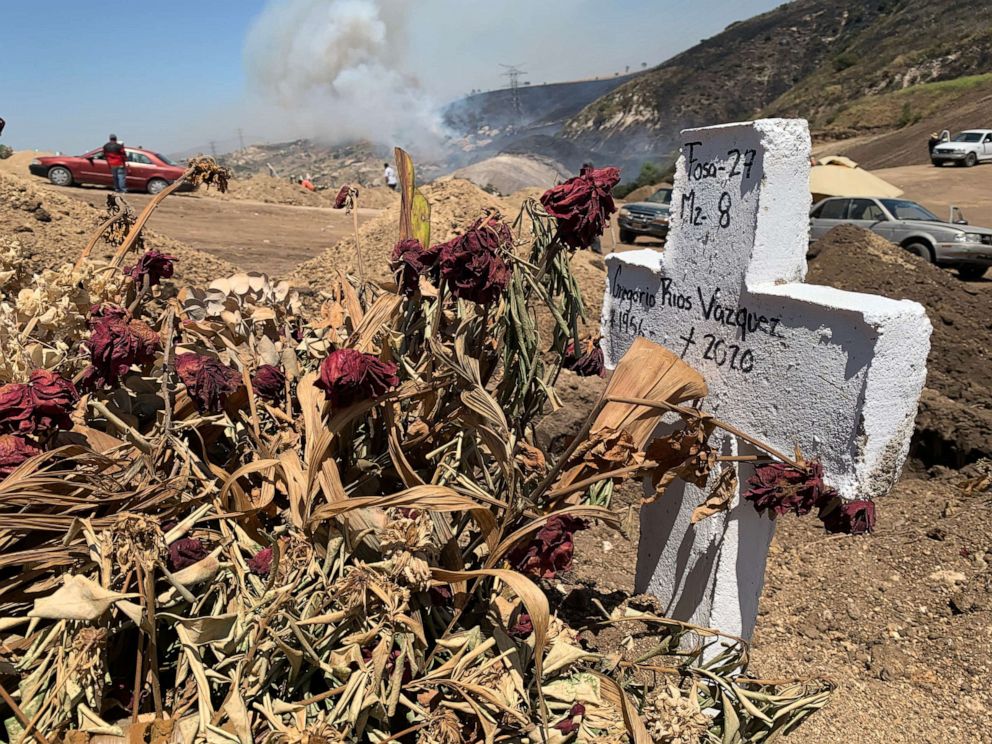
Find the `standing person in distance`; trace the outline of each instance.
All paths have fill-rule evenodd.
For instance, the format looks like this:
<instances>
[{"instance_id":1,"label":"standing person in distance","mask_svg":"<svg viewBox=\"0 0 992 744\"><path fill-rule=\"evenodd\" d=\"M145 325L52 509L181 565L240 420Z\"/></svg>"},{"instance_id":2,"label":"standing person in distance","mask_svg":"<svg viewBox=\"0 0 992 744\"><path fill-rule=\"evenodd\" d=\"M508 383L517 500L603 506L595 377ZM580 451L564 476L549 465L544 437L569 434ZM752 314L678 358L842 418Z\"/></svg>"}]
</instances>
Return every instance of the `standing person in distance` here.
<instances>
[{"instance_id":1,"label":"standing person in distance","mask_svg":"<svg viewBox=\"0 0 992 744\"><path fill-rule=\"evenodd\" d=\"M109 134L109 141L102 147L104 157L110 169L114 191L120 193L126 193L127 155L123 144L119 143L116 134Z\"/></svg>"},{"instance_id":2,"label":"standing person in distance","mask_svg":"<svg viewBox=\"0 0 992 744\"><path fill-rule=\"evenodd\" d=\"M397 177L395 169L388 163L384 163L384 178L387 186L395 192L397 188Z\"/></svg>"}]
</instances>

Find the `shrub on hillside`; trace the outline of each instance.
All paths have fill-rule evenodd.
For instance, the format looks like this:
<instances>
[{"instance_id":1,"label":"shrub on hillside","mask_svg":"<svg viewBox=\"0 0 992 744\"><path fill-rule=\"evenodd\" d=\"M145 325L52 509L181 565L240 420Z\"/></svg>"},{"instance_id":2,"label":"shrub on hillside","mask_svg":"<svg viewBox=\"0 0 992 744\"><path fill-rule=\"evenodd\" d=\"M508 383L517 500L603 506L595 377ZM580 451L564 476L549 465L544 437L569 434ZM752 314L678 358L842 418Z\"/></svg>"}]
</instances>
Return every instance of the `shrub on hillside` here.
<instances>
[{"instance_id":1,"label":"shrub on hillside","mask_svg":"<svg viewBox=\"0 0 992 744\"><path fill-rule=\"evenodd\" d=\"M626 198L630 193L639 188L659 183L670 177L674 174L674 158L672 160L661 164L649 162L643 164L636 180L629 182L623 183L614 188L613 192L616 197L622 199Z\"/></svg>"}]
</instances>

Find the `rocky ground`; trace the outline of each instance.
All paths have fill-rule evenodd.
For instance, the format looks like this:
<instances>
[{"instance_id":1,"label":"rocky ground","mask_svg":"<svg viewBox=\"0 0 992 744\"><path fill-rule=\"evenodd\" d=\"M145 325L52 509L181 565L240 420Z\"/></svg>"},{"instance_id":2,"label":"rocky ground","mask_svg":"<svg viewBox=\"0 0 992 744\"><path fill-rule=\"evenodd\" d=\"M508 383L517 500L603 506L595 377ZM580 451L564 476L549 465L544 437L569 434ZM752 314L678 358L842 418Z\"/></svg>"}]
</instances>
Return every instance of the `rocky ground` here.
<instances>
[{"instance_id":1,"label":"rocky ground","mask_svg":"<svg viewBox=\"0 0 992 744\"><path fill-rule=\"evenodd\" d=\"M25 179L0 172L0 237L15 240L30 257L35 270L58 267L77 258L94 230L106 217L105 212L70 196L54 192ZM184 281L205 283L218 276L228 275L237 271L232 263L200 251L150 229L144 238L147 246L178 257L177 276ZM102 241L94 251L93 256L109 257L114 251ZM107 192L100 192L101 201L105 201Z\"/></svg>"},{"instance_id":2,"label":"rocky ground","mask_svg":"<svg viewBox=\"0 0 992 744\"><path fill-rule=\"evenodd\" d=\"M878 527L876 533L861 538L825 535L817 519L781 518L770 553L758 624L752 647L752 673L766 679L829 677L839 686L828 707L801 727L788 741L829 744L857 741L866 744L992 742L987 725L992 707L992 591L992 497L981 480L992 467L987 459L960 471L940 467L924 470L920 462L911 462L896 489L878 504ZM638 510L640 483L626 483L614 497L613 509L623 517L624 535L598 525L577 534L575 569L557 587L561 611L597 615L632 597L639 533ZM538 442L560 452L606 382L564 373L559 389L566 407L541 423ZM633 632L608 631L586 637L587 643L601 651L637 656L651 645L650 637ZM637 597L633 601L650 605L650 598Z\"/></svg>"}]
</instances>

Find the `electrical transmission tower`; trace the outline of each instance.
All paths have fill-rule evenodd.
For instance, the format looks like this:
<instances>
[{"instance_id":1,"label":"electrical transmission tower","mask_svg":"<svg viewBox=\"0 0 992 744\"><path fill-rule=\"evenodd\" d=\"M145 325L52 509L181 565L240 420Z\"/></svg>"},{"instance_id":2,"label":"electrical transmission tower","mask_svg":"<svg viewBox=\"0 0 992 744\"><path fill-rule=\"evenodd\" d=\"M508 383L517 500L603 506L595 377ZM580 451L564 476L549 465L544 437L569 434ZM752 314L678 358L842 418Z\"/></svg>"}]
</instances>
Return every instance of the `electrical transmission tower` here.
<instances>
[{"instance_id":1,"label":"electrical transmission tower","mask_svg":"<svg viewBox=\"0 0 992 744\"><path fill-rule=\"evenodd\" d=\"M509 85L511 93L511 104L514 112L515 124L519 124L519 120L521 116L521 105L519 89L520 76L526 74L526 71L515 65L509 65L501 64L500 66L507 70L501 75L509 79Z\"/></svg>"}]
</instances>

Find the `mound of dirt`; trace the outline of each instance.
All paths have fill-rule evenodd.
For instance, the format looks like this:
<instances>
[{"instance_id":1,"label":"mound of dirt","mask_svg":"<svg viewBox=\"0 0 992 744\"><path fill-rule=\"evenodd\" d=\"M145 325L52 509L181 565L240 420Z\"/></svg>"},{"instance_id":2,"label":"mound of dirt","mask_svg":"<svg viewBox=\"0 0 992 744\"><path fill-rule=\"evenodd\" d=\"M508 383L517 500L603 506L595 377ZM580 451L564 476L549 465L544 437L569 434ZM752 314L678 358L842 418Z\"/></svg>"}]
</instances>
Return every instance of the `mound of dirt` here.
<instances>
[{"instance_id":1,"label":"mound of dirt","mask_svg":"<svg viewBox=\"0 0 992 744\"><path fill-rule=\"evenodd\" d=\"M228 192L221 193L213 189L203 191L203 195L226 200L247 200L278 204L321 207L327 205L327 200L323 193L310 191L288 180L264 174L256 174L246 178L230 180Z\"/></svg>"},{"instance_id":2,"label":"mound of dirt","mask_svg":"<svg viewBox=\"0 0 992 744\"><path fill-rule=\"evenodd\" d=\"M4 159L0 159L0 172L8 173L19 176L26 177L29 175L28 166L33 159L46 156L52 154L47 152L33 151L16 151L9 157Z\"/></svg>"},{"instance_id":3,"label":"mound of dirt","mask_svg":"<svg viewBox=\"0 0 992 744\"><path fill-rule=\"evenodd\" d=\"M204 196L226 200L243 200L294 206L306 206L329 208L333 205L338 192L337 188L314 191L310 191L291 181L266 174L255 174L249 177L231 180L228 191L224 193L211 189L199 192ZM399 203L399 194L381 185L380 187L360 187L359 204L362 208L383 209Z\"/></svg>"},{"instance_id":4,"label":"mound of dirt","mask_svg":"<svg viewBox=\"0 0 992 744\"><path fill-rule=\"evenodd\" d=\"M465 179L487 190L495 189L501 194L509 194L530 187L547 189L570 175L563 164L541 156L520 154L501 154L454 171L452 177Z\"/></svg>"},{"instance_id":5,"label":"mound of dirt","mask_svg":"<svg viewBox=\"0 0 992 744\"><path fill-rule=\"evenodd\" d=\"M445 179L420 188L431 205L431 241L436 243L448 240L469 226L487 210L498 210L507 220L512 220L519 206L486 192L469 182L459 179ZM399 204L398 199L378 217L361 226L359 231L365 263L370 272L370 279L383 282L392 281L389 265L390 254L398 238ZM350 237L339 242L328 250L299 266L290 279L299 286L309 286L317 290L326 284L327 278L337 270L357 274L357 266L354 237ZM361 204L368 189L360 190L359 203Z\"/></svg>"},{"instance_id":6,"label":"mound of dirt","mask_svg":"<svg viewBox=\"0 0 992 744\"><path fill-rule=\"evenodd\" d=\"M873 293L896 299L913 299L925 307L934 327L928 364L927 388L921 400L912 455L928 465L938 464L959 467L992 454L992 328L992 293L975 289L951 275L870 232L851 226L838 226L813 245L808 281L852 291Z\"/></svg>"},{"instance_id":7,"label":"mound of dirt","mask_svg":"<svg viewBox=\"0 0 992 744\"><path fill-rule=\"evenodd\" d=\"M0 237L10 236L16 239L30 256L30 262L35 272L47 268L58 268L66 263L75 261L95 228L106 218L103 212L78 200L47 190L40 189L28 180L0 172ZM234 265L197 250L177 241L145 230L145 246L176 256L179 260L176 265L176 276L179 282L204 285L215 278L237 273ZM106 243L101 242L94 251L93 256L107 258L114 252Z\"/></svg>"},{"instance_id":8,"label":"mound of dirt","mask_svg":"<svg viewBox=\"0 0 992 744\"><path fill-rule=\"evenodd\" d=\"M444 179L421 187L422 192L431 204L431 242L435 244L449 240L464 231L487 210L498 210L507 222L512 223L526 198L538 198L543 191L536 188L524 189L504 198L489 193L463 179ZM377 217L362 225L359 231L365 264L372 280L384 283L393 282L389 262L390 254L398 238L399 206L398 202ZM357 275L357 264L354 238L350 237L340 241L327 251L298 266L289 279L296 287L309 288L316 295L327 286L328 278L338 270ZM578 251L572 256L572 267L583 294L587 312L587 325L580 331L584 336L598 333L600 313L605 285L605 266L602 257L587 251ZM542 333L546 333L552 321L550 316L539 318ZM521 237L526 240L530 237L525 233Z\"/></svg>"}]
</instances>

